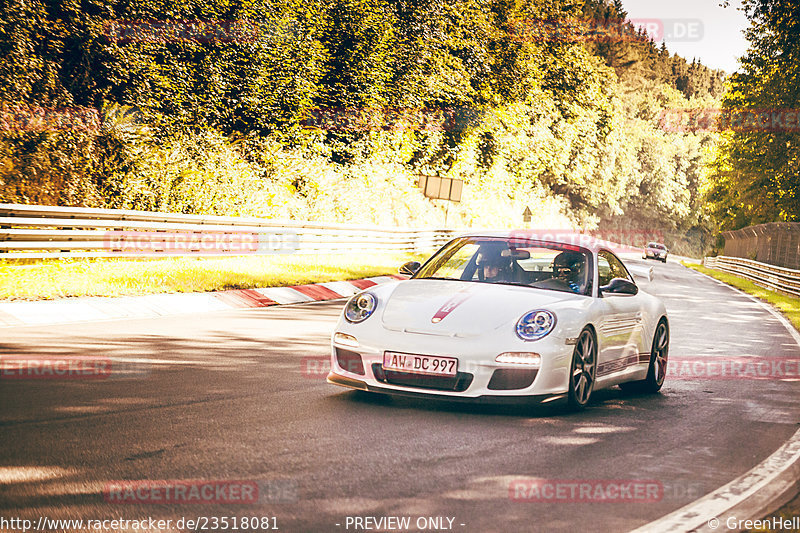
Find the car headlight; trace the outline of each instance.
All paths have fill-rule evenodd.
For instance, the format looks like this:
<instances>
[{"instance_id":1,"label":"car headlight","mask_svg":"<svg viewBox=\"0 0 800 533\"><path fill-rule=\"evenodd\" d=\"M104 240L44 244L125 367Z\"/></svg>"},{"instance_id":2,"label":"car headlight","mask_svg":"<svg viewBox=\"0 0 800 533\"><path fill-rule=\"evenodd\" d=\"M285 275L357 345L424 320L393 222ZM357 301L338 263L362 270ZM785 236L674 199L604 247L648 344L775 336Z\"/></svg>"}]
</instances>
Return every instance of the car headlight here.
<instances>
[{"instance_id":1,"label":"car headlight","mask_svg":"<svg viewBox=\"0 0 800 533\"><path fill-rule=\"evenodd\" d=\"M544 310L536 310L528 313L519 319L516 326L516 332L518 337L526 341L534 341L543 338L553 330L556 323L556 316L552 312Z\"/></svg>"},{"instance_id":2,"label":"car headlight","mask_svg":"<svg viewBox=\"0 0 800 533\"><path fill-rule=\"evenodd\" d=\"M377 305L377 299L370 293L363 293L357 295L350 299L346 305L344 315L347 321L354 323L358 323L362 322L371 316Z\"/></svg>"}]
</instances>

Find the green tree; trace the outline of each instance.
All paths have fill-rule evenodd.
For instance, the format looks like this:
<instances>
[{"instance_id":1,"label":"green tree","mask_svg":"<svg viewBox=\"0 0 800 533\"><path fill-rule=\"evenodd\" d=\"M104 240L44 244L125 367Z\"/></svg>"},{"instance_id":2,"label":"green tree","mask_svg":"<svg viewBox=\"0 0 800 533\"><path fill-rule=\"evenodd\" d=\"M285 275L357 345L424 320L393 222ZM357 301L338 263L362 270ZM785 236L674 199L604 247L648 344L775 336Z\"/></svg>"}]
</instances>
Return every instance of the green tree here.
<instances>
[{"instance_id":1,"label":"green tree","mask_svg":"<svg viewBox=\"0 0 800 533\"><path fill-rule=\"evenodd\" d=\"M736 229L747 225L780 220L793 221L800 220L800 136L796 128L776 128L772 131L734 129L723 136L714 167L713 181L708 197L714 213L722 229ZM724 109L733 112L744 110L771 112L798 109L800 103L800 4L771 0L745 0L744 9L752 25L745 34L749 42L748 52L741 60L741 69L729 79L729 90L724 99Z\"/></svg>"}]
</instances>

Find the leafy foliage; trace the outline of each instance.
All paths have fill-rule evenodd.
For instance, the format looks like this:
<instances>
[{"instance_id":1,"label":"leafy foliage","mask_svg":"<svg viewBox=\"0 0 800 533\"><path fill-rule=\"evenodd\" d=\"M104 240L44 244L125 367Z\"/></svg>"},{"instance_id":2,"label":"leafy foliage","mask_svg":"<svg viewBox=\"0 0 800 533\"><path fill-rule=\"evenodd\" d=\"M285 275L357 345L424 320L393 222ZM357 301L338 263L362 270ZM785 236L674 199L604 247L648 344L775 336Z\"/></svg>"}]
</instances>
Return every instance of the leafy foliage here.
<instances>
[{"instance_id":1,"label":"leafy foliage","mask_svg":"<svg viewBox=\"0 0 800 533\"><path fill-rule=\"evenodd\" d=\"M555 0L190 0L180 3L144 0L7 0L0 7L0 53L0 104L12 106L22 102L44 107L85 106L103 111L97 131L4 129L0 142L0 200L231 214L361 221L408 225L442 223L446 205L424 198L414 185L419 173L464 179L464 202L449 208L450 223L514 226L526 205L534 209L537 224L585 226L632 224L681 232L705 227L699 197L707 137L663 132L656 125L661 109L709 103L721 94L722 74L672 55L641 33L621 41L536 39L519 32L521 22L575 19L622 20L626 15L619 2ZM303 119L315 108L370 110L462 110L458 124L436 129L422 123L406 127L306 128ZM196 27L224 29L223 34L185 33Z\"/></svg>"},{"instance_id":2,"label":"leafy foliage","mask_svg":"<svg viewBox=\"0 0 800 533\"><path fill-rule=\"evenodd\" d=\"M738 229L749 225L780 220L789 221L800 221L800 135L795 124L793 128L777 128L773 131L735 129L724 133L719 146L708 196L714 214L719 221L722 229ZM751 23L746 35L751 47L741 61L741 70L730 78L730 89L723 101L724 108L731 110L751 110L773 112L784 110L797 110L800 105L800 7L796 3L771 0L746 0L742 3Z\"/></svg>"}]
</instances>

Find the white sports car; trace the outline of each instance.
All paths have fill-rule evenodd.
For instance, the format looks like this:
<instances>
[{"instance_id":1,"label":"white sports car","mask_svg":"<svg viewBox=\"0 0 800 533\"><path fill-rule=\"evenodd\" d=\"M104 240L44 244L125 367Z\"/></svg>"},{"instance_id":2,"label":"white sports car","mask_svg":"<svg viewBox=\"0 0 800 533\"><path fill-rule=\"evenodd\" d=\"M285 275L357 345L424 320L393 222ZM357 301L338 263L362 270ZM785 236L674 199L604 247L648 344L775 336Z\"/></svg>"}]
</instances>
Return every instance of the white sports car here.
<instances>
[{"instance_id":1,"label":"white sports car","mask_svg":"<svg viewBox=\"0 0 800 533\"><path fill-rule=\"evenodd\" d=\"M413 274L412 279L379 285L356 294L347 302L332 337L332 362L328 382L353 389L416 396L497 401L529 399L545 402L564 398L574 409L586 406L595 390L616 385L646 392L660 391L666 374L670 328L665 308L659 299L640 291L622 261L600 241L581 239L580 243L543 241L522 232L493 232L461 236L448 243L422 265L415 261L402 266L401 273Z\"/></svg>"}]
</instances>

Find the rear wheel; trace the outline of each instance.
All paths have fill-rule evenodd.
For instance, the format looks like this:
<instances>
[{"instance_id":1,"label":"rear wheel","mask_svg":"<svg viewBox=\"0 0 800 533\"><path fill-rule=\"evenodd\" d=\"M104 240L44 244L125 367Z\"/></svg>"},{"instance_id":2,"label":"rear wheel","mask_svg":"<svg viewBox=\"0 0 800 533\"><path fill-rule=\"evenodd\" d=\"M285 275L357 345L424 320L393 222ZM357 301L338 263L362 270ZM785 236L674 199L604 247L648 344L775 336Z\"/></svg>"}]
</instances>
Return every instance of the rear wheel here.
<instances>
[{"instance_id":1,"label":"rear wheel","mask_svg":"<svg viewBox=\"0 0 800 533\"><path fill-rule=\"evenodd\" d=\"M648 370L646 378L640 381L619 384L623 390L636 392L653 393L658 392L663 385L666 376L668 360L669 340L669 329L666 319L662 319L658 324L655 331Z\"/></svg>"},{"instance_id":2,"label":"rear wheel","mask_svg":"<svg viewBox=\"0 0 800 533\"><path fill-rule=\"evenodd\" d=\"M573 354L569 377L568 400L569 406L574 409L583 409L589 402L595 384L597 363L597 348L593 332L588 328L583 330L578 338Z\"/></svg>"}]
</instances>

